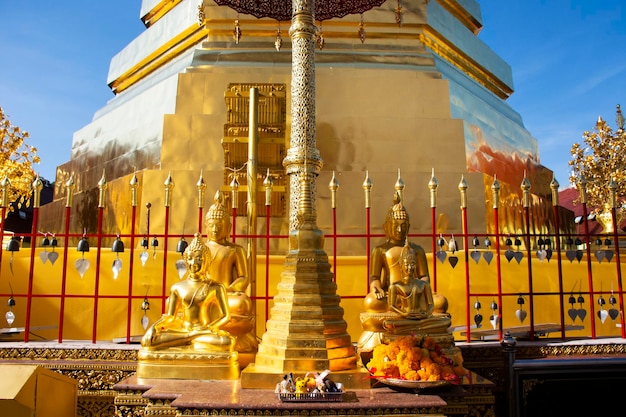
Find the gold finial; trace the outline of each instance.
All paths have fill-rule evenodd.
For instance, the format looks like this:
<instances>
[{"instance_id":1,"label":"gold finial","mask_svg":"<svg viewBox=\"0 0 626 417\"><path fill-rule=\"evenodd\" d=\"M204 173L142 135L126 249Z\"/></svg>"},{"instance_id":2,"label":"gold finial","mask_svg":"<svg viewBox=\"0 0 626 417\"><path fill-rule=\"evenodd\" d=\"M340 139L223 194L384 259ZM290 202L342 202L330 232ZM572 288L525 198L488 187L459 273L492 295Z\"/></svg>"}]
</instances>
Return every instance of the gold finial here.
<instances>
[{"instance_id":1,"label":"gold finial","mask_svg":"<svg viewBox=\"0 0 626 417\"><path fill-rule=\"evenodd\" d=\"M467 194L468 184L463 175L462 175L461 179L459 183L458 188L460 192L461 198L461 203L460 208L463 209L467 208Z\"/></svg>"},{"instance_id":2,"label":"gold finial","mask_svg":"<svg viewBox=\"0 0 626 417\"><path fill-rule=\"evenodd\" d=\"M586 190L587 182L584 176L579 177L578 185L580 196L580 200L581 204L586 204L587 202L587 195Z\"/></svg>"},{"instance_id":3,"label":"gold finial","mask_svg":"<svg viewBox=\"0 0 626 417\"><path fill-rule=\"evenodd\" d=\"M0 182L0 193L1 191L0 200L0 207L4 207L2 208L8 207L8 196L9 192L8 191L11 184L9 179L6 175Z\"/></svg>"},{"instance_id":4,"label":"gold finial","mask_svg":"<svg viewBox=\"0 0 626 417\"><path fill-rule=\"evenodd\" d=\"M498 209L499 205L499 193L501 189L501 186L497 179L496 175L494 173L494 180L491 187L492 191L493 207L494 209Z\"/></svg>"},{"instance_id":5,"label":"gold finial","mask_svg":"<svg viewBox=\"0 0 626 417\"><path fill-rule=\"evenodd\" d=\"M270 174L270 171L268 167L267 172L263 184L265 188L265 205L267 206L271 206L272 192L273 184L273 180Z\"/></svg>"},{"instance_id":6,"label":"gold finial","mask_svg":"<svg viewBox=\"0 0 626 417\"><path fill-rule=\"evenodd\" d=\"M70 207L72 206L74 190L75 188L75 184L74 175L72 174L68 180L65 185L67 190L66 207Z\"/></svg>"},{"instance_id":7,"label":"gold finial","mask_svg":"<svg viewBox=\"0 0 626 417\"><path fill-rule=\"evenodd\" d=\"M99 192L98 207L100 208L104 208L104 192L107 188L107 184L105 176L105 170L103 170L103 173L101 178L98 183Z\"/></svg>"},{"instance_id":8,"label":"gold finial","mask_svg":"<svg viewBox=\"0 0 626 417\"><path fill-rule=\"evenodd\" d=\"M609 182L608 187L610 191L610 198L609 205L610 203L610 208L613 209L617 207L617 203L616 199L617 191L618 186L614 176L612 176L610 181Z\"/></svg>"},{"instance_id":9,"label":"gold finial","mask_svg":"<svg viewBox=\"0 0 626 417\"><path fill-rule=\"evenodd\" d=\"M616 120L618 128L618 131L622 132L624 129L625 119L622 113L621 107L620 104L617 104L616 109Z\"/></svg>"},{"instance_id":10,"label":"gold finial","mask_svg":"<svg viewBox=\"0 0 626 417\"><path fill-rule=\"evenodd\" d=\"M394 187L395 189L399 194L402 200L404 200L404 194L405 184L401 177L400 173L400 169L398 167L398 177Z\"/></svg>"},{"instance_id":11,"label":"gold finial","mask_svg":"<svg viewBox=\"0 0 626 417\"><path fill-rule=\"evenodd\" d=\"M205 219L225 219L229 217L229 215L226 207L224 204L224 196L221 190L217 190L214 196L214 202L208 210Z\"/></svg>"},{"instance_id":12,"label":"gold finial","mask_svg":"<svg viewBox=\"0 0 626 417\"><path fill-rule=\"evenodd\" d=\"M35 208L39 208L41 204L41 192L43 188L43 183L39 176L38 174L32 183L33 197L33 207Z\"/></svg>"},{"instance_id":13,"label":"gold finial","mask_svg":"<svg viewBox=\"0 0 626 417\"><path fill-rule=\"evenodd\" d=\"M520 186L522 190L523 195L522 196L522 204L524 208L526 208L530 207L530 194L531 184L526 175L526 171L524 171L524 177L522 181Z\"/></svg>"},{"instance_id":14,"label":"gold finial","mask_svg":"<svg viewBox=\"0 0 626 417\"><path fill-rule=\"evenodd\" d=\"M169 207L171 203L172 192L175 185L171 175L171 171L170 171L164 183L165 191L165 200L164 205L165 207Z\"/></svg>"},{"instance_id":15,"label":"gold finial","mask_svg":"<svg viewBox=\"0 0 626 417\"><path fill-rule=\"evenodd\" d=\"M365 193L365 208L370 208L371 206L371 188L373 187L373 183L369 176L369 171L366 171L366 177L362 185L362 187Z\"/></svg>"},{"instance_id":16,"label":"gold finial","mask_svg":"<svg viewBox=\"0 0 626 417\"><path fill-rule=\"evenodd\" d=\"M438 181L435 177L434 172L434 168L432 168L432 171L431 178L428 184L428 187L430 191L430 204L431 208L436 208L437 206L437 197Z\"/></svg>"},{"instance_id":17,"label":"gold finial","mask_svg":"<svg viewBox=\"0 0 626 417\"><path fill-rule=\"evenodd\" d=\"M130 181L131 193L131 203L133 207L137 207L137 191L139 186L139 182L135 171Z\"/></svg>"},{"instance_id":18,"label":"gold finial","mask_svg":"<svg viewBox=\"0 0 626 417\"><path fill-rule=\"evenodd\" d=\"M232 208L237 210L238 206L238 197L239 183L235 174L230 184L231 192Z\"/></svg>"},{"instance_id":19,"label":"gold finial","mask_svg":"<svg viewBox=\"0 0 626 417\"><path fill-rule=\"evenodd\" d=\"M603 120L601 116L599 116L596 123L596 129L599 131L603 130L603 129L606 124L604 120Z\"/></svg>"},{"instance_id":20,"label":"gold finial","mask_svg":"<svg viewBox=\"0 0 626 417\"><path fill-rule=\"evenodd\" d=\"M558 206L559 202L559 197L558 192L560 185L553 173L553 176L552 180L550 184L550 187L552 191L552 203L554 207Z\"/></svg>"},{"instance_id":21,"label":"gold finial","mask_svg":"<svg viewBox=\"0 0 626 417\"><path fill-rule=\"evenodd\" d=\"M276 36L274 44L276 51L280 51L283 42L282 40L280 26L280 22L278 22Z\"/></svg>"},{"instance_id":22,"label":"gold finial","mask_svg":"<svg viewBox=\"0 0 626 417\"><path fill-rule=\"evenodd\" d=\"M241 40L242 33L239 22L239 19L236 19L234 23L233 35L233 39L234 39L236 44L239 44L240 38Z\"/></svg>"},{"instance_id":23,"label":"gold finial","mask_svg":"<svg viewBox=\"0 0 626 417\"><path fill-rule=\"evenodd\" d=\"M335 175L335 171L333 171L333 174L331 180L329 184L329 188L331 192L331 208L334 209L336 208L336 199L337 191L339 187L339 183Z\"/></svg>"},{"instance_id":24,"label":"gold finial","mask_svg":"<svg viewBox=\"0 0 626 417\"><path fill-rule=\"evenodd\" d=\"M197 186L198 196L198 208L204 208L205 192L207 185L203 178L203 173L201 169L200 177L196 185Z\"/></svg>"}]
</instances>

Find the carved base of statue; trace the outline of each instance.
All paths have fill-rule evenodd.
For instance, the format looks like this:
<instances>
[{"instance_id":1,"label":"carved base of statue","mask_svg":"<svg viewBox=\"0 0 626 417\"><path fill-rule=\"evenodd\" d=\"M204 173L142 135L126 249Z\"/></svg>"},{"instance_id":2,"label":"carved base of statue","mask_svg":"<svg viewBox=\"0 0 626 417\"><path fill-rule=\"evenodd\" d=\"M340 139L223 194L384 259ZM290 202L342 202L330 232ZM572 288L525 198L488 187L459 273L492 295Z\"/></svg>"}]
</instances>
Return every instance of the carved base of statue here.
<instances>
[{"instance_id":1,"label":"carved base of statue","mask_svg":"<svg viewBox=\"0 0 626 417\"><path fill-rule=\"evenodd\" d=\"M237 351L203 351L200 345L193 345L156 350L143 348L138 352L137 377L148 379L187 379L210 380L237 380L240 375L240 368Z\"/></svg>"},{"instance_id":2,"label":"carved base of statue","mask_svg":"<svg viewBox=\"0 0 626 417\"><path fill-rule=\"evenodd\" d=\"M449 314L435 314L429 317L422 319L407 319L394 312L388 311L386 312L364 312L360 314L360 318L363 330L361 335L357 344L357 349L359 353L366 352L371 352L378 344L386 344L398 337L412 334L418 336L431 336L435 341L449 357L453 357L460 351L454 344L454 336L447 331L451 324L451 320Z\"/></svg>"}]
</instances>

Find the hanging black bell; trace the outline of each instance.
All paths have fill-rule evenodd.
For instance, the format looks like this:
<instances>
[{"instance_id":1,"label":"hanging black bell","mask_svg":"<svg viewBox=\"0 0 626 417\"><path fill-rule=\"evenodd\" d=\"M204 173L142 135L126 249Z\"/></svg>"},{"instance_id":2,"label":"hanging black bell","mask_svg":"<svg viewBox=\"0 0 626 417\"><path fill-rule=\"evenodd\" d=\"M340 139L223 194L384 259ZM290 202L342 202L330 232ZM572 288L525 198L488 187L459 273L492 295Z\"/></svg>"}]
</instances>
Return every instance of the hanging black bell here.
<instances>
[{"instance_id":1,"label":"hanging black bell","mask_svg":"<svg viewBox=\"0 0 626 417\"><path fill-rule=\"evenodd\" d=\"M479 241L478 237L475 236L472 241L473 246L476 247L480 245L480 241Z\"/></svg>"},{"instance_id":2,"label":"hanging black bell","mask_svg":"<svg viewBox=\"0 0 626 417\"><path fill-rule=\"evenodd\" d=\"M144 237L141 242L141 246L146 249L147 249L149 245L148 238L146 237Z\"/></svg>"},{"instance_id":3,"label":"hanging black bell","mask_svg":"<svg viewBox=\"0 0 626 417\"><path fill-rule=\"evenodd\" d=\"M570 237L569 236L566 240L566 244L570 246L573 245L574 242L572 238Z\"/></svg>"},{"instance_id":4,"label":"hanging black bell","mask_svg":"<svg viewBox=\"0 0 626 417\"><path fill-rule=\"evenodd\" d=\"M53 247L53 248L58 246L58 242L55 236L53 235L51 240L50 241L50 246Z\"/></svg>"},{"instance_id":5,"label":"hanging black bell","mask_svg":"<svg viewBox=\"0 0 626 417\"><path fill-rule=\"evenodd\" d=\"M89 249L89 244L87 239L84 235L79 242L78 241L77 250L84 253L85 252L89 252L90 248Z\"/></svg>"},{"instance_id":6,"label":"hanging black bell","mask_svg":"<svg viewBox=\"0 0 626 417\"><path fill-rule=\"evenodd\" d=\"M607 239L609 238L605 239L604 244L604 245L609 246L613 245L612 244L612 243L611 239Z\"/></svg>"},{"instance_id":7,"label":"hanging black bell","mask_svg":"<svg viewBox=\"0 0 626 417\"><path fill-rule=\"evenodd\" d=\"M595 242L595 243L597 246L601 246L603 242L602 243L602 239L598 238L597 238Z\"/></svg>"},{"instance_id":8,"label":"hanging black bell","mask_svg":"<svg viewBox=\"0 0 626 417\"><path fill-rule=\"evenodd\" d=\"M519 246L521 245L521 241L520 238L516 237L515 240L515 246Z\"/></svg>"},{"instance_id":9,"label":"hanging black bell","mask_svg":"<svg viewBox=\"0 0 626 417\"><path fill-rule=\"evenodd\" d=\"M606 302L603 296L601 294L598 299L598 303L600 306L604 306L606 303Z\"/></svg>"},{"instance_id":10,"label":"hanging black bell","mask_svg":"<svg viewBox=\"0 0 626 417\"><path fill-rule=\"evenodd\" d=\"M50 240L47 235L47 233L44 237L44 239L42 241L42 246L45 247L50 246Z\"/></svg>"},{"instance_id":11,"label":"hanging black bell","mask_svg":"<svg viewBox=\"0 0 626 417\"><path fill-rule=\"evenodd\" d=\"M438 246L443 247L445 245L445 241L443 237L440 237L437 242L438 242Z\"/></svg>"},{"instance_id":12,"label":"hanging black bell","mask_svg":"<svg viewBox=\"0 0 626 417\"><path fill-rule=\"evenodd\" d=\"M542 247L544 245L544 241L540 236L537 241L537 245L540 247Z\"/></svg>"},{"instance_id":13,"label":"hanging black bell","mask_svg":"<svg viewBox=\"0 0 626 417\"><path fill-rule=\"evenodd\" d=\"M120 238L119 235L113 243L112 248L112 252L119 253L124 252L124 243Z\"/></svg>"},{"instance_id":14,"label":"hanging black bell","mask_svg":"<svg viewBox=\"0 0 626 417\"><path fill-rule=\"evenodd\" d=\"M16 305L15 301L13 297L14 296L10 296L7 302L8 307L12 308L13 307Z\"/></svg>"},{"instance_id":15,"label":"hanging black bell","mask_svg":"<svg viewBox=\"0 0 626 417\"><path fill-rule=\"evenodd\" d=\"M576 298L572 295L570 295L568 301L570 304L574 304L576 302Z\"/></svg>"},{"instance_id":16,"label":"hanging black bell","mask_svg":"<svg viewBox=\"0 0 626 417\"><path fill-rule=\"evenodd\" d=\"M146 311L150 309L150 304L147 298L144 298L144 299L141 305L141 309L144 311Z\"/></svg>"},{"instance_id":17,"label":"hanging black bell","mask_svg":"<svg viewBox=\"0 0 626 417\"><path fill-rule=\"evenodd\" d=\"M544 241L544 245L545 244L547 248L550 248L552 244L551 240L548 238L547 237Z\"/></svg>"},{"instance_id":18,"label":"hanging black bell","mask_svg":"<svg viewBox=\"0 0 626 417\"><path fill-rule=\"evenodd\" d=\"M6 250L10 252L16 252L20 250L20 241L18 236L13 235L7 244Z\"/></svg>"},{"instance_id":19,"label":"hanging black bell","mask_svg":"<svg viewBox=\"0 0 626 417\"><path fill-rule=\"evenodd\" d=\"M181 253L181 254L185 251L188 246L188 244L184 238L182 236L178 243L176 248L176 252Z\"/></svg>"},{"instance_id":20,"label":"hanging black bell","mask_svg":"<svg viewBox=\"0 0 626 417\"><path fill-rule=\"evenodd\" d=\"M584 297L581 295L579 295L577 301L577 302L581 304L585 302Z\"/></svg>"},{"instance_id":21,"label":"hanging black bell","mask_svg":"<svg viewBox=\"0 0 626 417\"><path fill-rule=\"evenodd\" d=\"M526 304L525 303L525 302L524 298L520 295L517 300L517 304L520 305Z\"/></svg>"},{"instance_id":22,"label":"hanging black bell","mask_svg":"<svg viewBox=\"0 0 626 417\"><path fill-rule=\"evenodd\" d=\"M478 300L474 303L474 307L476 310L480 310L481 308L481 304L479 300Z\"/></svg>"},{"instance_id":23,"label":"hanging black bell","mask_svg":"<svg viewBox=\"0 0 626 417\"><path fill-rule=\"evenodd\" d=\"M507 238L505 241L505 245L510 246L512 245L512 241L511 238Z\"/></svg>"},{"instance_id":24,"label":"hanging black bell","mask_svg":"<svg viewBox=\"0 0 626 417\"><path fill-rule=\"evenodd\" d=\"M498 309L498 305L495 300L493 301L492 301L490 306L491 310L495 310L494 311Z\"/></svg>"},{"instance_id":25,"label":"hanging black bell","mask_svg":"<svg viewBox=\"0 0 626 417\"><path fill-rule=\"evenodd\" d=\"M582 245L582 240L580 238L576 238L575 241L575 245L578 246Z\"/></svg>"},{"instance_id":26,"label":"hanging black bell","mask_svg":"<svg viewBox=\"0 0 626 417\"><path fill-rule=\"evenodd\" d=\"M616 298L612 293L609 299L609 302L611 305L615 305L617 302Z\"/></svg>"},{"instance_id":27,"label":"hanging black bell","mask_svg":"<svg viewBox=\"0 0 626 417\"><path fill-rule=\"evenodd\" d=\"M157 238L155 236L152 240L151 245L156 248L157 246L158 248L159 243Z\"/></svg>"}]
</instances>

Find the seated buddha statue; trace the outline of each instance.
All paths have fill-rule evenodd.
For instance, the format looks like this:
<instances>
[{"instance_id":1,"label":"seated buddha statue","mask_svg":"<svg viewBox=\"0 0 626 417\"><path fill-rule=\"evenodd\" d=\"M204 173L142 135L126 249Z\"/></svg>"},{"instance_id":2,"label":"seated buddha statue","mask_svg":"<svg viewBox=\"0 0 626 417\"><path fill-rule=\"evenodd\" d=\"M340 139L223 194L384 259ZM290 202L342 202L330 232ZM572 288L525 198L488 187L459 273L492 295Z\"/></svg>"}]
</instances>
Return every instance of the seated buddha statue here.
<instances>
[{"instance_id":1,"label":"seated buddha statue","mask_svg":"<svg viewBox=\"0 0 626 417\"><path fill-rule=\"evenodd\" d=\"M224 203L223 195L220 190L215 194L214 202L207 212L205 219L206 236L208 240L207 244L213 256L213 260L209 268L209 274L212 279L224 285L227 293L230 320L221 325L221 329L228 331L235 339L235 350L239 353L240 363L244 366L246 353L252 360L258 345L255 333L255 318L250 297L246 294L249 284L248 267L245 251L243 247L227 240L232 226L228 210Z\"/></svg>"},{"instance_id":2,"label":"seated buddha statue","mask_svg":"<svg viewBox=\"0 0 626 417\"><path fill-rule=\"evenodd\" d=\"M394 197L394 203L388 211L383 225L386 241L373 249L370 261L370 291L365 298L364 303L365 312L361 313L362 333L358 343L358 350L369 351L389 337L411 333L434 336L441 335L439 342L450 345L453 341L447 330L451 323L450 316L447 312L447 302L444 296L433 295L431 288L426 255L422 247L408 240L409 216L401 201L400 194L396 193Z\"/></svg>"},{"instance_id":3,"label":"seated buddha statue","mask_svg":"<svg viewBox=\"0 0 626 417\"><path fill-rule=\"evenodd\" d=\"M187 269L183 280L172 285L167 303L167 312L152 324L143 337L141 343L142 348L150 350L161 350L173 347L185 347L190 346L197 350L204 351L232 351L234 344L234 338L226 331L219 328L230 320L230 315L227 303L226 291L223 285L207 278L206 272L211 260L210 251L197 233L192 242L186 249L183 256Z\"/></svg>"},{"instance_id":4,"label":"seated buddha statue","mask_svg":"<svg viewBox=\"0 0 626 417\"><path fill-rule=\"evenodd\" d=\"M184 279L172 285L167 303L167 311L148 328L141 341L141 348L138 353L137 376L141 378L206 379L237 379L239 375L238 353L234 351L235 339L225 330L220 328L231 320L225 286L208 277L207 271L211 263L211 252L197 232L194 238L182 255L186 265Z\"/></svg>"},{"instance_id":5,"label":"seated buddha statue","mask_svg":"<svg viewBox=\"0 0 626 417\"><path fill-rule=\"evenodd\" d=\"M400 282L395 282L389 286L387 298L388 304L390 311L394 312L400 317L394 317L390 318L383 323L384 327L390 329L397 329L403 326L407 326L413 328L416 320L428 319L432 314L434 307L434 300L429 282L418 277L416 273L417 269L416 255L415 252L408 242L403 249L400 261L401 262L402 278Z\"/></svg>"}]
</instances>

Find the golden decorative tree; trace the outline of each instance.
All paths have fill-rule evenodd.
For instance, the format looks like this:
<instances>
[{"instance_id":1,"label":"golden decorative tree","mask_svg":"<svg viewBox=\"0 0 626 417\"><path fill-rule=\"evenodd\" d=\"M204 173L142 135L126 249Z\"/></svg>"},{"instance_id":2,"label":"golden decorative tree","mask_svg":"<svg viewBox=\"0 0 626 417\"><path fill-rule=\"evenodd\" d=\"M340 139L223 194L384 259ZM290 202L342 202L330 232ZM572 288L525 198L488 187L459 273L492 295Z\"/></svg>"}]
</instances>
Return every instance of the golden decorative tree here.
<instances>
[{"instance_id":1,"label":"golden decorative tree","mask_svg":"<svg viewBox=\"0 0 626 417\"><path fill-rule=\"evenodd\" d=\"M592 213L606 212L611 206L612 191L609 187L609 183L612 179L617 185L616 194L618 217L621 217L625 210L623 206L626 199L626 162L625 158L626 146L626 133L624 129L624 118L619 104L617 106L617 115L616 119L618 128L615 132L600 116L596 122L595 131L585 131L583 135L584 143L573 143L571 150L572 159L568 162L571 168L570 183L575 186L580 186L584 180L586 192L586 203ZM574 202L581 202L580 195Z\"/></svg>"},{"instance_id":2,"label":"golden decorative tree","mask_svg":"<svg viewBox=\"0 0 626 417\"><path fill-rule=\"evenodd\" d=\"M9 182L7 199L10 203L14 203L18 208L24 205L29 205L30 201L32 180L33 182L35 175L32 165L40 161L36 148L26 143L29 136L28 132L21 130L19 127L12 125L0 106L0 180L4 184L7 178ZM13 204L10 204L7 214L14 209Z\"/></svg>"}]
</instances>

